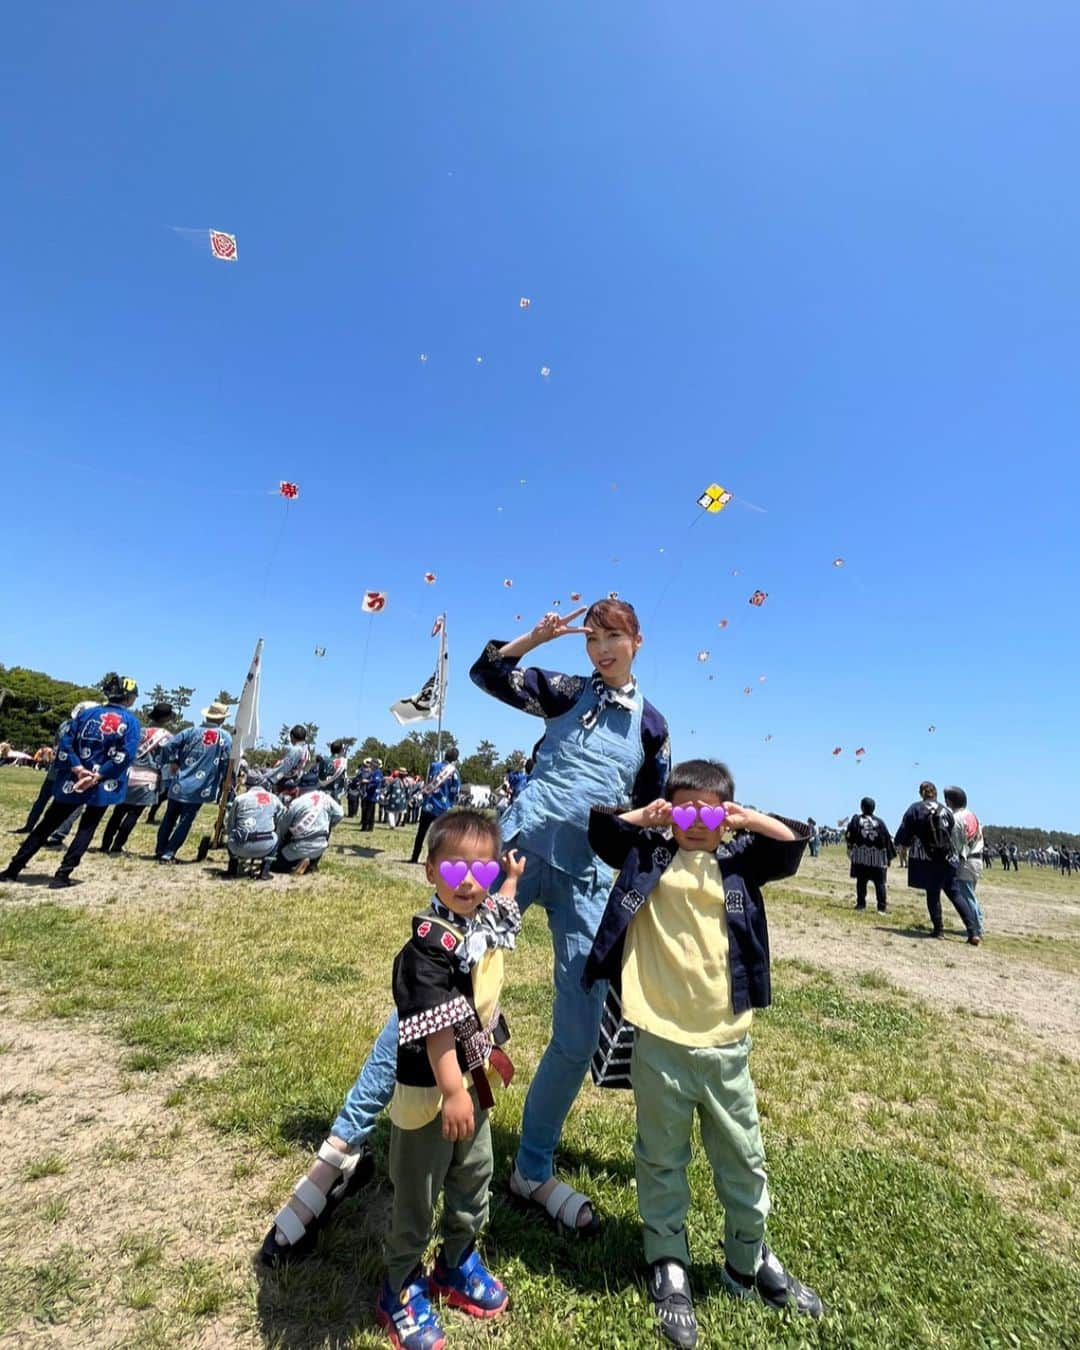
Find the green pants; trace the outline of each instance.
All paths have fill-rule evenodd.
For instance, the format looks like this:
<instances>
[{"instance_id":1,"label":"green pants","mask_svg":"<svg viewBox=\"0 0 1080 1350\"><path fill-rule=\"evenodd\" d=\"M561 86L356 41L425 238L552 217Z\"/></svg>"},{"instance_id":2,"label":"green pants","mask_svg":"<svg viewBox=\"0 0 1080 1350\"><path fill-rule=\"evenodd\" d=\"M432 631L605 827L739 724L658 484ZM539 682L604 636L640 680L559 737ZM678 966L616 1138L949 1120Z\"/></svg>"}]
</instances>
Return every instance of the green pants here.
<instances>
[{"instance_id":1,"label":"green pants","mask_svg":"<svg viewBox=\"0 0 1080 1350\"><path fill-rule=\"evenodd\" d=\"M389 1150L389 1172L394 1188L391 1228L384 1249L390 1286L398 1291L422 1259L430 1241L435 1204L441 1192L443 1196L441 1231L448 1265L456 1267L487 1221L493 1159L488 1112L480 1109L473 1093L475 1131L472 1137L455 1143L442 1138L442 1113L422 1128L407 1131L392 1125Z\"/></svg>"},{"instance_id":2,"label":"green pants","mask_svg":"<svg viewBox=\"0 0 1080 1350\"><path fill-rule=\"evenodd\" d=\"M637 1195L647 1262L671 1259L690 1265L686 1220L690 1199L687 1170L691 1157L691 1136L695 1111L699 1114L703 1144L713 1171L716 1194L725 1208L725 1257L739 1273L754 1274L760 1262L761 1244L770 1207L755 1089L748 1069L750 1035L723 1047L689 1048L637 1030L631 1068L637 1115L637 1137L635 1143Z\"/></svg>"}]
</instances>

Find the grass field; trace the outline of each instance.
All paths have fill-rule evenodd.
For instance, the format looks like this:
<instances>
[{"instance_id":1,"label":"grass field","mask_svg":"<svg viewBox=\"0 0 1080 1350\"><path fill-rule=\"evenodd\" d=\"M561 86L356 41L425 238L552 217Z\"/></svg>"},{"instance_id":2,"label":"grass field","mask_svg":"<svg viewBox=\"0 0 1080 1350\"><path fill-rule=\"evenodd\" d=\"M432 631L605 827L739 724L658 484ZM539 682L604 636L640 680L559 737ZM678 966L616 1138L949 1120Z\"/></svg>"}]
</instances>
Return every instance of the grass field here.
<instances>
[{"instance_id":1,"label":"grass field","mask_svg":"<svg viewBox=\"0 0 1080 1350\"><path fill-rule=\"evenodd\" d=\"M161 870L142 860L86 857L79 887L55 894L36 884L0 885L0 1337L11 1346L383 1346L370 1313L388 1204L382 1131L376 1184L343 1207L314 1259L281 1277L255 1269L251 1258L271 1217L322 1137L388 1008L388 968L426 891L402 864L412 832L361 834L346 821L318 876L260 886L220 882L218 861ZM731 1301L719 1287L723 1222L701 1157L692 1166L694 1280L705 1345L879 1347L1072 1347L1080 1343L1080 1121L1080 885L1037 872L989 873L983 887L990 936L982 948L922 941L926 915L894 871L889 921L854 914L838 849L767 895L776 951L775 1006L755 1019L753 1069L759 1092L773 1199L769 1241L793 1270L819 1290L831 1311L814 1326ZM522 1347L629 1346L653 1343L633 1191L632 1101L585 1088L562 1139L562 1170L601 1207L607 1224L596 1243L566 1242L502 1201L530 1071L544 1042L550 1007L550 949L541 915L532 913L512 962L506 1003L519 1075L495 1114L496 1186L485 1251L514 1298L510 1314L491 1326L448 1314L450 1344ZM38 785L35 774L0 772L0 854ZM58 855L43 853L27 875L52 871ZM140 826L131 845L149 854L150 830Z\"/></svg>"}]
</instances>

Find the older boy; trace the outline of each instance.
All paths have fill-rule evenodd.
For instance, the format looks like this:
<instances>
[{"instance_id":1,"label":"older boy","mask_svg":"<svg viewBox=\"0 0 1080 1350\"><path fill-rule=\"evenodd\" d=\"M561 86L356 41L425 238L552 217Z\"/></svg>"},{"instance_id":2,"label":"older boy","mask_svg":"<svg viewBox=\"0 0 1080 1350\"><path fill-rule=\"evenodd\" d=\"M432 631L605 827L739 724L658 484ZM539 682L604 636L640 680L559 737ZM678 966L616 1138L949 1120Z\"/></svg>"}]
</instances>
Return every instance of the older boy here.
<instances>
[{"instance_id":1,"label":"older boy","mask_svg":"<svg viewBox=\"0 0 1080 1350\"><path fill-rule=\"evenodd\" d=\"M586 966L586 984L607 978L621 992L623 1017L636 1028L631 1071L637 1115L636 1174L650 1292L663 1336L675 1345L691 1347L697 1343L697 1326L687 1274L689 1259L686 1222L690 1196L687 1178L694 1114L700 1114L702 1139L726 1213L724 1284L740 1298L758 1297L770 1306L821 1317L823 1310L819 1295L789 1274L763 1241L770 1206L755 1091L748 1067L752 1010L771 1002L768 935L761 885L795 873L811 831L807 825L737 806L729 769L715 761L693 760L674 767L666 785L667 798L619 815L616 808L592 808L588 838L599 858L620 870ZM730 828L739 832L725 845L723 836Z\"/></svg>"}]
</instances>

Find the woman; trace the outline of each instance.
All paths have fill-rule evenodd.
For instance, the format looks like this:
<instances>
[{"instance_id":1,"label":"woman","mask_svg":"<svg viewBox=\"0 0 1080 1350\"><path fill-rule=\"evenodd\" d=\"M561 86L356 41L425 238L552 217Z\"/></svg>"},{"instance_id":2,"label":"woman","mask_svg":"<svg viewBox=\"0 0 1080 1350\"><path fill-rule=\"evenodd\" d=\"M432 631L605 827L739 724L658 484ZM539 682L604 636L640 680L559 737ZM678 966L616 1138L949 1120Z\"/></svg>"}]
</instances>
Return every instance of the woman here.
<instances>
[{"instance_id":1,"label":"woman","mask_svg":"<svg viewBox=\"0 0 1080 1350\"><path fill-rule=\"evenodd\" d=\"M527 864L517 889L521 910L536 901L545 909L554 947L554 997L551 1038L534 1075L525 1104L520 1147L510 1178L511 1193L524 1203L540 1205L563 1231L598 1232L599 1222L587 1197L555 1178L553 1152L595 1049L606 984L583 990L582 972L613 881L613 872L594 856L586 841L590 805L625 800L640 807L662 795L670 763L667 723L641 695L631 669L643 639L633 607L623 601L605 600L565 615L547 613L531 631L508 643L490 642L470 673L474 683L503 702L546 720L528 782L501 821L506 848L516 848ZM390 1017L313 1166L271 1228L261 1250L263 1259L273 1265L312 1250L315 1226L310 1221L325 1212L325 1192L336 1202L346 1194L364 1144L393 1089L397 1039L396 1018ZM584 634L591 675L567 675L518 665L522 657L542 644L573 634ZM570 626L584 613L583 626Z\"/></svg>"}]
</instances>

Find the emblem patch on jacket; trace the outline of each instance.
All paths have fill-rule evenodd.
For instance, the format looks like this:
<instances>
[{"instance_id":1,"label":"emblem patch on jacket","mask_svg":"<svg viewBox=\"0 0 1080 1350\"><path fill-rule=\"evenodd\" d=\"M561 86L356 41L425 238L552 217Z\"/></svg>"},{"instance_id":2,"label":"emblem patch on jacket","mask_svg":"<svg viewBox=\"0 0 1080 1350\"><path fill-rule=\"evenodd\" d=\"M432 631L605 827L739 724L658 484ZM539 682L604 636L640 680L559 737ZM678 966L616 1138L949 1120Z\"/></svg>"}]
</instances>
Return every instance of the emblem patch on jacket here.
<instances>
[{"instance_id":1,"label":"emblem patch on jacket","mask_svg":"<svg viewBox=\"0 0 1080 1350\"><path fill-rule=\"evenodd\" d=\"M741 889L732 889L725 892L725 909L727 913L738 914L744 913L744 894Z\"/></svg>"},{"instance_id":2,"label":"emblem patch on jacket","mask_svg":"<svg viewBox=\"0 0 1080 1350\"><path fill-rule=\"evenodd\" d=\"M624 894L620 903L622 907L632 915L636 913L645 902L645 896L635 889L631 889Z\"/></svg>"}]
</instances>

